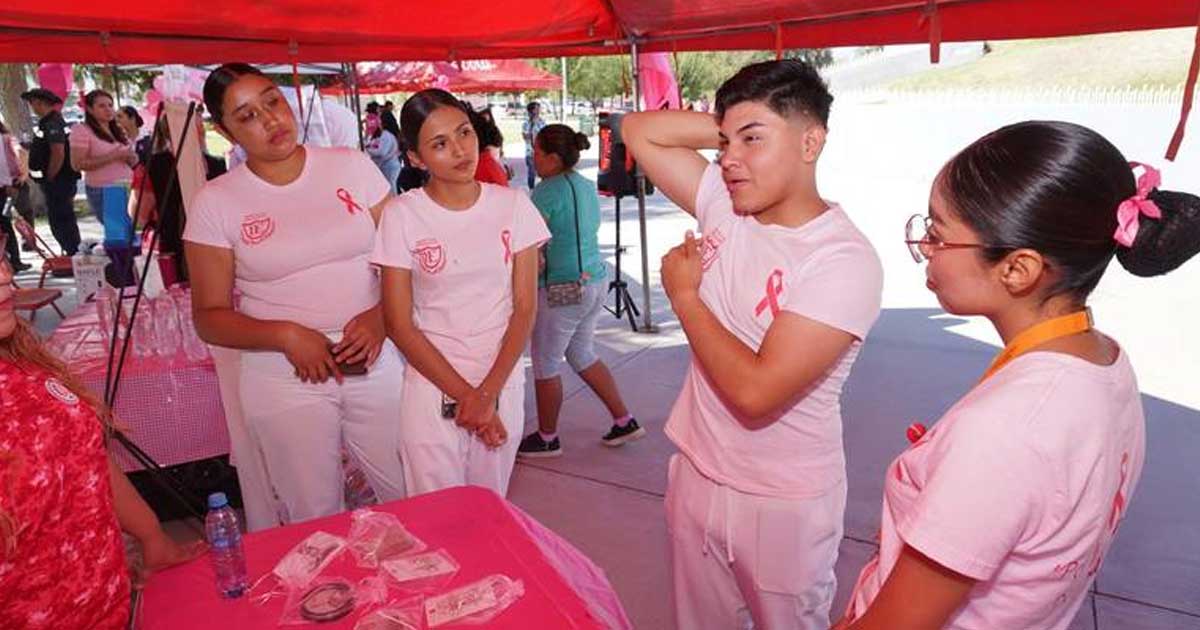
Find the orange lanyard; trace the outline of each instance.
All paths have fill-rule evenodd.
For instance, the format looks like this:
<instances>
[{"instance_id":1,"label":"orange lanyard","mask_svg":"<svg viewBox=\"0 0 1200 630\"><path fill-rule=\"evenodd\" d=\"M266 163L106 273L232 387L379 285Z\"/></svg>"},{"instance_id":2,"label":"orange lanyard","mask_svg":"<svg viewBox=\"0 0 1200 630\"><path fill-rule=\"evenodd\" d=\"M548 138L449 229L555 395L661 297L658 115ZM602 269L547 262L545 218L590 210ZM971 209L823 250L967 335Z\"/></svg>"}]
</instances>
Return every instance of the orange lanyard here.
<instances>
[{"instance_id":1,"label":"orange lanyard","mask_svg":"<svg viewBox=\"0 0 1200 630\"><path fill-rule=\"evenodd\" d=\"M1067 315L1062 316L1039 323L1023 331L1008 343L1003 350L994 360L979 382L986 380L1016 358L1051 340L1087 331L1093 327L1090 308Z\"/></svg>"}]
</instances>

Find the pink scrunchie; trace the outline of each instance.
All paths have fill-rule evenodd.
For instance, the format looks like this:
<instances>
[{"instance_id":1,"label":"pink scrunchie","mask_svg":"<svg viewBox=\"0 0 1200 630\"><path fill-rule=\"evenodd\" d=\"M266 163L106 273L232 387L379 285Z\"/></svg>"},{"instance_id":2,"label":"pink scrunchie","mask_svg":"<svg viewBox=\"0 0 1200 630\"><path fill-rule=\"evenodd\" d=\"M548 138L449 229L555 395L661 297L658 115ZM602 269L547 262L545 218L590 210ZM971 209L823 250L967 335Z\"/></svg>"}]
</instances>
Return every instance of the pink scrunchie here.
<instances>
[{"instance_id":1,"label":"pink scrunchie","mask_svg":"<svg viewBox=\"0 0 1200 630\"><path fill-rule=\"evenodd\" d=\"M1155 203L1147 198L1151 192L1161 184L1161 173L1152 166L1136 162L1130 162L1130 167L1135 169L1140 166L1144 172L1137 180L1137 192L1118 206L1117 213L1118 226L1114 234L1114 238L1117 242L1125 247L1132 247L1139 230L1139 218L1142 213L1151 218L1158 219L1162 216L1161 210Z\"/></svg>"}]
</instances>

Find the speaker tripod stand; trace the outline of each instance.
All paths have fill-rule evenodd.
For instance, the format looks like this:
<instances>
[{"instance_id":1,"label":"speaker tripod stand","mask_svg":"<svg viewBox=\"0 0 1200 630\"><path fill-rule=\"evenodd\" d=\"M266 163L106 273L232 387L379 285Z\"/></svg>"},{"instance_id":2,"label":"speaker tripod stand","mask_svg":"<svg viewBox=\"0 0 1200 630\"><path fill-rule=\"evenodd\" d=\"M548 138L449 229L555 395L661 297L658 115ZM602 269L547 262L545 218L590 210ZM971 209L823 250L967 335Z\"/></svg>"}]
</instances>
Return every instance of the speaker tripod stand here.
<instances>
[{"instance_id":1,"label":"speaker tripod stand","mask_svg":"<svg viewBox=\"0 0 1200 630\"><path fill-rule=\"evenodd\" d=\"M609 284L608 292L611 294L615 292L614 307L604 307L617 318L627 317L632 330L637 333L638 329L635 317L640 317L640 313L628 289L628 284L624 281L621 269L621 261L626 249L621 243L621 213L620 209L621 195L614 195L615 209L616 240L615 253L615 277Z\"/></svg>"}]
</instances>

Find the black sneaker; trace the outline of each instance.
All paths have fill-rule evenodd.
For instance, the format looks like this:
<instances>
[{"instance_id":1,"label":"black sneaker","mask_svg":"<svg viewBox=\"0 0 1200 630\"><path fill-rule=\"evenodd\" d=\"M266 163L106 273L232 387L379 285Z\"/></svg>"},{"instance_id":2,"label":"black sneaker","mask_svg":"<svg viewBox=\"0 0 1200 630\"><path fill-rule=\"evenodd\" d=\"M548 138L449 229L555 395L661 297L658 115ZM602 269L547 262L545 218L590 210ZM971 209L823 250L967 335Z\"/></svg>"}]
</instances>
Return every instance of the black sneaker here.
<instances>
[{"instance_id":1,"label":"black sneaker","mask_svg":"<svg viewBox=\"0 0 1200 630\"><path fill-rule=\"evenodd\" d=\"M614 424L608 433L601 438L605 445L612 447L616 447L641 438L646 435L645 429L640 427L635 419L631 418L627 424L623 427Z\"/></svg>"},{"instance_id":2,"label":"black sneaker","mask_svg":"<svg viewBox=\"0 0 1200 630\"><path fill-rule=\"evenodd\" d=\"M540 432L536 431L522 439L517 454L521 458L551 458L561 456L562 452L558 436L548 442L542 438Z\"/></svg>"},{"instance_id":3,"label":"black sneaker","mask_svg":"<svg viewBox=\"0 0 1200 630\"><path fill-rule=\"evenodd\" d=\"M32 269L32 265L28 263L19 262L12 265L13 271L17 273L23 272Z\"/></svg>"}]
</instances>

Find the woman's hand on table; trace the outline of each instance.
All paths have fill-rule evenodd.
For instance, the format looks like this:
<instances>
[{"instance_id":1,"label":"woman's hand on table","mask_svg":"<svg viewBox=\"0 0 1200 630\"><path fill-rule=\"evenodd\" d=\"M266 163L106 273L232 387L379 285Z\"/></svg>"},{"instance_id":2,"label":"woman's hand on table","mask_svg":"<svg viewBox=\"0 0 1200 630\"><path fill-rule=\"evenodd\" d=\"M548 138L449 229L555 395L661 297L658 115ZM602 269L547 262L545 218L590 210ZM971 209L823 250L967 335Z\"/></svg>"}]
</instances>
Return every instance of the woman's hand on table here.
<instances>
[{"instance_id":1,"label":"woman's hand on table","mask_svg":"<svg viewBox=\"0 0 1200 630\"><path fill-rule=\"evenodd\" d=\"M331 342L324 334L297 324L290 324L284 334L283 352L295 369L295 374L302 382L322 383L332 376L339 384L343 381L331 350Z\"/></svg>"},{"instance_id":2,"label":"woman's hand on table","mask_svg":"<svg viewBox=\"0 0 1200 630\"><path fill-rule=\"evenodd\" d=\"M141 570L134 576L135 586L140 588L150 576L157 571L188 562L206 553L209 546L202 540L181 545L169 537L166 533L159 530L158 534L146 540L141 541L143 550L143 564Z\"/></svg>"},{"instance_id":3,"label":"woman's hand on table","mask_svg":"<svg viewBox=\"0 0 1200 630\"><path fill-rule=\"evenodd\" d=\"M386 337L382 308L377 306L361 313L350 320L343 329L343 339L331 349L336 363L347 364L365 361L367 365L373 364L380 354L382 345Z\"/></svg>"}]
</instances>

